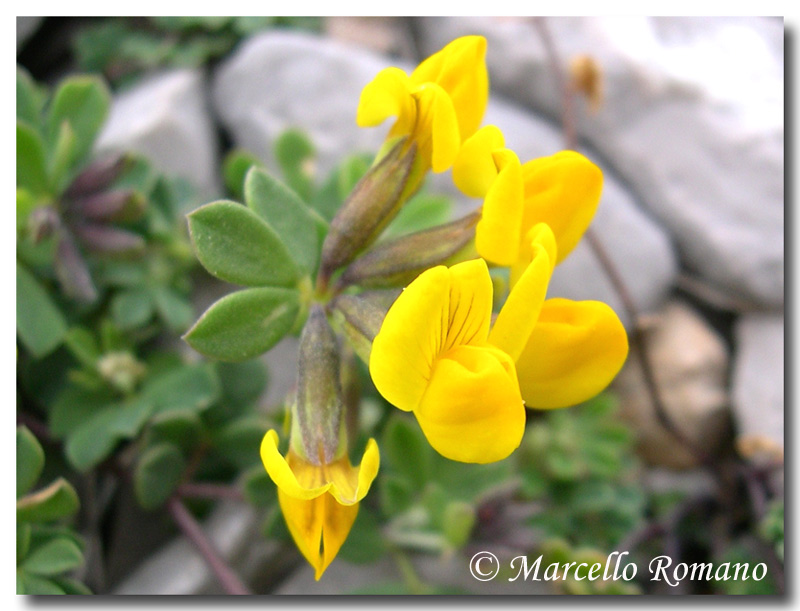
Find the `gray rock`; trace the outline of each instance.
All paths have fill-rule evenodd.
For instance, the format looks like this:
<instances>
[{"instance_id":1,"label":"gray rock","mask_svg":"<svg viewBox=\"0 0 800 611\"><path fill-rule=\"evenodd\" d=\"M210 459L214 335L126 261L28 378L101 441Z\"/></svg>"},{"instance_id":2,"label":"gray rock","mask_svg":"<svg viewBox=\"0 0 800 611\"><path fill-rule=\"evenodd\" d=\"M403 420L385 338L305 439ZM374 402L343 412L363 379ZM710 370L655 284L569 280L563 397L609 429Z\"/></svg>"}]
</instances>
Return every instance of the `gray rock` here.
<instances>
[{"instance_id":1,"label":"gray rock","mask_svg":"<svg viewBox=\"0 0 800 611\"><path fill-rule=\"evenodd\" d=\"M195 547L182 536L169 543L142 563L134 572L115 588L114 594L183 595L208 594L221 594L225 593ZM259 520L252 509L242 503L227 501L219 504L202 526L208 539L219 553L246 583L264 572L266 563L282 561L275 557L279 547L276 543L265 540L259 533Z\"/></svg>"},{"instance_id":2,"label":"gray rock","mask_svg":"<svg viewBox=\"0 0 800 611\"><path fill-rule=\"evenodd\" d=\"M735 333L737 349L732 376L734 414L739 440L763 438L784 448L784 320L781 314L751 314L743 317L737 322Z\"/></svg>"},{"instance_id":3,"label":"gray rock","mask_svg":"<svg viewBox=\"0 0 800 611\"><path fill-rule=\"evenodd\" d=\"M218 146L205 95L205 78L200 70L174 70L149 77L114 98L110 115L96 143L98 151L117 150L132 150L145 155L163 172L183 177L210 196L216 196L220 193L219 178Z\"/></svg>"},{"instance_id":4,"label":"gray rock","mask_svg":"<svg viewBox=\"0 0 800 611\"><path fill-rule=\"evenodd\" d=\"M728 351L721 337L689 306L679 301L671 301L653 320L652 326L645 331L651 366L666 411L670 419L686 438L705 451L712 454L718 450L729 437L728 393L726 387L726 378L728 367ZM677 440L658 420L642 372L639 359L632 350L626 364L613 383L620 399L620 415L636 431L639 453L651 464L678 469L684 469L698 464L698 458Z\"/></svg>"},{"instance_id":5,"label":"gray rock","mask_svg":"<svg viewBox=\"0 0 800 611\"><path fill-rule=\"evenodd\" d=\"M36 31L44 18L36 16L30 17L24 17L16 16L16 48L18 52L24 44Z\"/></svg>"},{"instance_id":6,"label":"gray rock","mask_svg":"<svg viewBox=\"0 0 800 611\"><path fill-rule=\"evenodd\" d=\"M234 55L220 66L213 81L213 104L222 122L231 134L236 145L250 150L274 167L272 143L287 128L298 127L308 133L318 151L318 172L324 175L347 155L365 151L377 151L385 136L385 129L360 129L355 122L360 91L380 70L389 65L388 60L339 43L306 34L272 31L252 38L242 45Z\"/></svg>"},{"instance_id":7,"label":"gray rock","mask_svg":"<svg viewBox=\"0 0 800 611\"><path fill-rule=\"evenodd\" d=\"M773 307L783 303L783 21L765 18L606 18L547 18L546 24L563 62L577 54L590 54L602 67L606 102L596 115L587 114L582 100L577 101L578 130L634 188L647 208L671 230L686 265L710 283L735 295ZM562 102L541 37L532 20L465 18L426 18L419 23L423 52L430 53L463 34L482 34L489 40L487 59L493 91L501 92L560 121Z\"/></svg>"}]
</instances>

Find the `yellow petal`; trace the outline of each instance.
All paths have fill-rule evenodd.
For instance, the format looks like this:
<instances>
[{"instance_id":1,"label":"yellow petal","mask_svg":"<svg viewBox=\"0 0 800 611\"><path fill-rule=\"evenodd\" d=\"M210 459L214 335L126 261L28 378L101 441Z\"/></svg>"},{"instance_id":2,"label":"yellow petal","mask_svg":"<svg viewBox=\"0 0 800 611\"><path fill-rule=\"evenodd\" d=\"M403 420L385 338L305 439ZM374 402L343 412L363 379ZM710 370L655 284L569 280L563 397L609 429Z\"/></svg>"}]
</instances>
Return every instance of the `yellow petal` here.
<instances>
[{"instance_id":1,"label":"yellow petal","mask_svg":"<svg viewBox=\"0 0 800 611\"><path fill-rule=\"evenodd\" d=\"M488 336L491 319L493 287L486 262L480 258L457 264L449 268L450 278L450 290L447 331L440 353L459 345L474 344L484 344Z\"/></svg>"},{"instance_id":2,"label":"yellow petal","mask_svg":"<svg viewBox=\"0 0 800 611\"><path fill-rule=\"evenodd\" d=\"M415 409L422 397L430 379L433 365L438 356L456 345L485 342L488 335L492 302L492 285L486 264L483 260L477 259L457 264L448 269L440 265L425 271L404 290L387 313L380 330L373 342L370 358L370 373L377 389L390 403L406 411Z\"/></svg>"},{"instance_id":3,"label":"yellow petal","mask_svg":"<svg viewBox=\"0 0 800 611\"><path fill-rule=\"evenodd\" d=\"M263 438L260 449L262 461L267 472L277 487L288 495L300 499L311 499L319 496L326 492L330 486L329 482L324 481L318 467L310 464L295 455L290 451L287 461L278 451L278 434L273 430L269 430Z\"/></svg>"},{"instance_id":4,"label":"yellow petal","mask_svg":"<svg viewBox=\"0 0 800 611\"><path fill-rule=\"evenodd\" d=\"M557 261L557 248L556 239L552 230L546 223L538 223L529 229L521 247L519 253L517 260L510 266L509 285L513 288L517 283L524 272L539 252L539 247L543 248L547 253L551 267L550 272L552 273Z\"/></svg>"},{"instance_id":5,"label":"yellow petal","mask_svg":"<svg viewBox=\"0 0 800 611\"><path fill-rule=\"evenodd\" d=\"M377 335L374 339L370 356L369 369L374 384L383 397L398 408L407 411L413 410L421 399L429 380L434 360L443 345L447 330L448 318L441 313L449 312L450 284L450 272L443 266L437 266L422 273L401 293L388 312Z\"/></svg>"},{"instance_id":6,"label":"yellow petal","mask_svg":"<svg viewBox=\"0 0 800 611\"><path fill-rule=\"evenodd\" d=\"M603 179L601 170L584 156L574 151L562 151L552 156L530 161L523 165L524 199L523 231L539 222L549 224L555 235L558 246L558 264L562 261L575 247L591 222L600 200Z\"/></svg>"},{"instance_id":7,"label":"yellow petal","mask_svg":"<svg viewBox=\"0 0 800 611\"><path fill-rule=\"evenodd\" d=\"M532 254L531 259L524 272L514 285L493 326L489 335L489 342L509 354L514 361L520 357L536 324L547 290L554 263L555 254L555 240L551 231L546 224L538 224L529 234L531 241L530 250Z\"/></svg>"},{"instance_id":8,"label":"yellow petal","mask_svg":"<svg viewBox=\"0 0 800 611\"><path fill-rule=\"evenodd\" d=\"M484 115L488 101L488 76L485 60L487 44L485 38L478 36L466 36L454 40L441 50L428 58L419 65L412 74L410 79L413 86L420 86L427 82L436 83L446 92L452 101L458 120L459 129L462 139L471 136L479 127Z\"/></svg>"},{"instance_id":9,"label":"yellow petal","mask_svg":"<svg viewBox=\"0 0 800 611\"><path fill-rule=\"evenodd\" d=\"M501 131L494 125L483 127L463 143L458 153L452 169L452 175L455 185L467 196L477 198L484 198L498 174L498 167L492 155L494 151L504 148L504 137Z\"/></svg>"},{"instance_id":10,"label":"yellow petal","mask_svg":"<svg viewBox=\"0 0 800 611\"><path fill-rule=\"evenodd\" d=\"M551 299L544 302L539 319L517 364L517 369L522 396L529 407L542 408L558 408L576 404L595 396L610 383L621 368L628 353L627 335L616 313L605 303L593 301L577 302L565 299Z\"/></svg>"},{"instance_id":11,"label":"yellow petal","mask_svg":"<svg viewBox=\"0 0 800 611\"><path fill-rule=\"evenodd\" d=\"M395 67L389 67L379 72L373 80L364 87L361 94L357 111L357 124L361 127L369 127L378 125L391 116L398 117L401 123L413 126L415 118L415 104L411 94L409 79L405 72Z\"/></svg>"},{"instance_id":12,"label":"yellow petal","mask_svg":"<svg viewBox=\"0 0 800 611\"><path fill-rule=\"evenodd\" d=\"M418 409L414 412L424 433L432 447L445 457L457 461L475 463L489 463L505 458L518 447L523 435L526 416L517 381L514 365L509 356L500 350L488 346L459 346L446 353L437 361L429 387Z\"/></svg>"},{"instance_id":13,"label":"yellow petal","mask_svg":"<svg viewBox=\"0 0 800 611\"><path fill-rule=\"evenodd\" d=\"M439 173L445 171L451 167L457 155L461 142L456 114L452 101L444 90L435 84L427 83L415 95L417 106L417 118L413 133L413 137L419 146L420 154L426 157L430 156L432 171Z\"/></svg>"},{"instance_id":14,"label":"yellow petal","mask_svg":"<svg viewBox=\"0 0 800 611\"><path fill-rule=\"evenodd\" d=\"M358 513L358 504L342 505L327 493L310 500L304 500L291 497L278 488L278 500L288 528L299 550L315 570L315 579L319 580L323 573L333 560L346 539Z\"/></svg>"},{"instance_id":15,"label":"yellow petal","mask_svg":"<svg viewBox=\"0 0 800 611\"><path fill-rule=\"evenodd\" d=\"M523 217L523 192L521 166L518 159L512 152L513 157L509 157L489 189L483 204L481 219L476 227L476 247L481 256L496 265L507 266L515 262L519 255L519 251Z\"/></svg>"},{"instance_id":16,"label":"yellow petal","mask_svg":"<svg viewBox=\"0 0 800 611\"><path fill-rule=\"evenodd\" d=\"M350 505L355 504L366 496L378 471L380 461L378 447L374 439L370 439L359 467L352 467L346 457L327 466L328 479L333 483L329 491L339 504Z\"/></svg>"}]
</instances>

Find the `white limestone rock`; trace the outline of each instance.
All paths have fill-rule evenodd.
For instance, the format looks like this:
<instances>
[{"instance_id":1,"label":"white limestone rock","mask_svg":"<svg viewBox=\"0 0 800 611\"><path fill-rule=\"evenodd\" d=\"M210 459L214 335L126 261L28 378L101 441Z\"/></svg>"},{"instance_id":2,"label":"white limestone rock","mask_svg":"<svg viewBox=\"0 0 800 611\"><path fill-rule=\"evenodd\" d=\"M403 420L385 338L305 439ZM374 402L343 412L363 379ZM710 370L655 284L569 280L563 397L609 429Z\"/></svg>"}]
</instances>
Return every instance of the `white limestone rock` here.
<instances>
[{"instance_id":1,"label":"white limestone rock","mask_svg":"<svg viewBox=\"0 0 800 611\"><path fill-rule=\"evenodd\" d=\"M377 151L385 135L385 129L359 129L355 122L360 90L383 68L391 64L389 60L336 42L301 33L271 31L252 38L239 47L238 51L220 66L213 81L213 101L215 109L237 146L251 151L275 168L272 149L274 140L287 128L299 128L308 133L317 150L317 170L323 177L346 155L367 151Z\"/></svg>"},{"instance_id":2,"label":"white limestone rock","mask_svg":"<svg viewBox=\"0 0 800 611\"><path fill-rule=\"evenodd\" d=\"M146 156L164 173L185 178L208 196L216 196L220 194L218 147L215 133L206 98L205 78L202 71L185 69L159 73L145 79L114 97L109 118L103 128L96 144L97 151L117 150L138 152Z\"/></svg>"},{"instance_id":3,"label":"white limestone rock","mask_svg":"<svg viewBox=\"0 0 800 611\"><path fill-rule=\"evenodd\" d=\"M782 314L751 314L743 316L736 324L735 335L737 348L732 377L734 414L739 440L765 438L780 447L784 448L784 320Z\"/></svg>"}]
</instances>

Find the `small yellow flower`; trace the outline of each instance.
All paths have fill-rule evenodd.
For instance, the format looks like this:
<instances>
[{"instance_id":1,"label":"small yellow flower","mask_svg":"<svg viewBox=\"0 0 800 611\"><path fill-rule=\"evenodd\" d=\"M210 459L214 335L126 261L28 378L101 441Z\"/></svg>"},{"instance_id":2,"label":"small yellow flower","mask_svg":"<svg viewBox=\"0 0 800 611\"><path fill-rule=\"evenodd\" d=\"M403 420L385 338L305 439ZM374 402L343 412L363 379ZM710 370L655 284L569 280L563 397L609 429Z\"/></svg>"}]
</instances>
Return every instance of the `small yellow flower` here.
<instances>
[{"instance_id":1,"label":"small yellow flower","mask_svg":"<svg viewBox=\"0 0 800 611\"><path fill-rule=\"evenodd\" d=\"M441 173L451 167L463 140L476 132L482 120L488 100L488 75L485 63L486 41L482 36L465 36L455 40L420 64L409 77L402 69L392 67L382 70L362 91L357 112L357 124L362 127L377 126L390 117L397 117L388 137L410 136L409 143L416 142L420 157L425 160L425 167Z\"/></svg>"},{"instance_id":2,"label":"small yellow flower","mask_svg":"<svg viewBox=\"0 0 800 611\"><path fill-rule=\"evenodd\" d=\"M261 445L261 456L265 469L278 488L279 503L290 533L301 552L315 570L315 579L319 580L323 573L335 557L347 537L358 512L358 504L368 492L379 468L379 454L376 442L370 439L359 467L352 467L346 455L326 464L315 464L302 456L290 447L285 458L279 453L277 432L271 430L266 433Z\"/></svg>"},{"instance_id":3,"label":"small yellow flower","mask_svg":"<svg viewBox=\"0 0 800 611\"><path fill-rule=\"evenodd\" d=\"M531 240L526 249L528 263L491 328L492 284L486 263L481 258L449 267L432 267L412 282L392 305L372 346L369 369L377 389L391 403L402 410L413 412L431 445L444 457L464 462L486 463L504 459L519 446L526 422L525 406L540 408L565 407L585 400L601 391L620 370L628 351L627 336L616 314L603 302L577 302L561 299L544 300L556 257L556 240L548 226L540 223L529 230Z\"/></svg>"},{"instance_id":4,"label":"small yellow flower","mask_svg":"<svg viewBox=\"0 0 800 611\"><path fill-rule=\"evenodd\" d=\"M601 170L584 156L574 151L562 151L551 156L535 159L521 165L515 153L505 147L503 135L496 126L485 126L464 143L453 166L453 180L466 195L484 198L481 221L476 228L476 247L480 255L494 264L511 267L511 285L515 283L525 267L524 252L530 238L528 233L537 223L546 223L553 230L558 248L558 257L555 263L560 263L575 247L591 222L600 200L603 179Z\"/></svg>"}]
</instances>

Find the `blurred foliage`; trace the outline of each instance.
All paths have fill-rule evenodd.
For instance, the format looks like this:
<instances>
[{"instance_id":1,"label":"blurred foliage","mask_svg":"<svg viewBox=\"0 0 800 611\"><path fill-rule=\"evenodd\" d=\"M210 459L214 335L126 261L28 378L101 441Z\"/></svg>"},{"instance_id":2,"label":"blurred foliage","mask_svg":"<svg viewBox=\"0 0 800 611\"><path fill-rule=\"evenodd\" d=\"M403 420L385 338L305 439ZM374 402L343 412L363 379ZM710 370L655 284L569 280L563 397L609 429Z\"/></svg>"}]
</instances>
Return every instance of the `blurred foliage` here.
<instances>
[{"instance_id":1,"label":"blurred foliage","mask_svg":"<svg viewBox=\"0 0 800 611\"><path fill-rule=\"evenodd\" d=\"M313 17L150 17L132 18L111 18L84 30L75 39L74 48L78 63L82 70L102 74L113 83L124 83L147 71L164 67L200 67L229 53L240 40L262 30L275 27L317 31L321 28L321 18Z\"/></svg>"},{"instance_id":2,"label":"blurred foliage","mask_svg":"<svg viewBox=\"0 0 800 611\"><path fill-rule=\"evenodd\" d=\"M44 487L32 492L44 469L45 453L40 443L26 427L18 427L16 435L17 517L16 572L17 594L91 594L84 584L70 577L70 573L84 565L84 542L72 529L64 524L77 513L79 506L78 496L73 486L61 477Z\"/></svg>"},{"instance_id":3,"label":"blurred foliage","mask_svg":"<svg viewBox=\"0 0 800 611\"><path fill-rule=\"evenodd\" d=\"M613 416L616 410L614 397L608 393L575 408L547 413L529 427L517 456L523 481L522 490L525 498L546 503L546 509L530 520L530 524L543 532L546 537L564 538L576 545L591 545L610 550L631 530L641 525L645 516L646 499L638 479L639 467L633 453L633 438L631 432Z\"/></svg>"}]
</instances>

